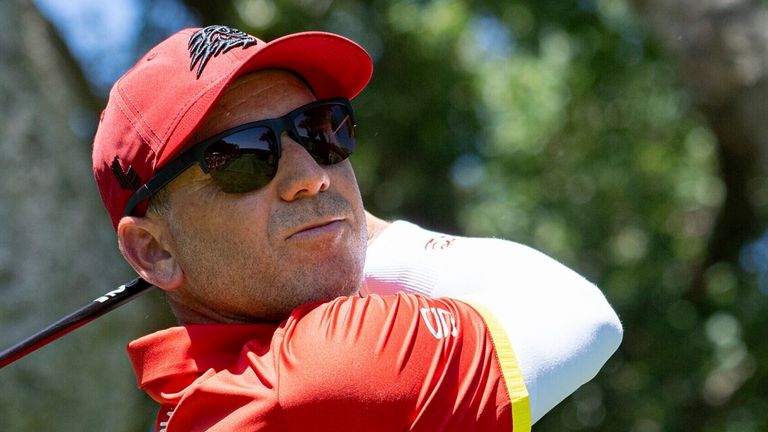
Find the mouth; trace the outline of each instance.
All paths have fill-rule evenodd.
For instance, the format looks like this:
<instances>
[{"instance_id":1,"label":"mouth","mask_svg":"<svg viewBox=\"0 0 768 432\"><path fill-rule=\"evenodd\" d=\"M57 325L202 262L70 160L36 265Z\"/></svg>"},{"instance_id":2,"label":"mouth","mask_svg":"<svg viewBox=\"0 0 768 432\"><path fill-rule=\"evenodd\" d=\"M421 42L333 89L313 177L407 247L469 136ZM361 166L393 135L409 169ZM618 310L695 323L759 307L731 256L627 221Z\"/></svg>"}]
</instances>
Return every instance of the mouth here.
<instances>
[{"instance_id":1,"label":"mouth","mask_svg":"<svg viewBox=\"0 0 768 432\"><path fill-rule=\"evenodd\" d=\"M286 238L287 240L296 239L308 239L313 237L331 234L341 230L344 218L337 217L326 219L312 222L301 226Z\"/></svg>"}]
</instances>

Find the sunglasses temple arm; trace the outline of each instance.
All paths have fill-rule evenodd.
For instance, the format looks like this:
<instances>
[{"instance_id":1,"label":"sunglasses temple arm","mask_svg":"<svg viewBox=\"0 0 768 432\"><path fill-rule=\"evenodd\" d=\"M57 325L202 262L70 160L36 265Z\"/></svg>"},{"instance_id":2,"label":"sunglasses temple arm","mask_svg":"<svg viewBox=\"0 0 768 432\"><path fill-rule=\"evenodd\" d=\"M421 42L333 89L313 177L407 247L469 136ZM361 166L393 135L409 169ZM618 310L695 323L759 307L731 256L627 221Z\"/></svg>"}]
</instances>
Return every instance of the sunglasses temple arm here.
<instances>
[{"instance_id":1,"label":"sunglasses temple arm","mask_svg":"<svg viewBox=\"0 0 768 432\"><path fill-rule=\"evenodd\" d=\"M149 199L195 162L193 156L185 153L158 171L156 175L134 192L127 202L124 211L123 216L131 216L136 207L144 201Z\"/></svg>"}]
</instances>

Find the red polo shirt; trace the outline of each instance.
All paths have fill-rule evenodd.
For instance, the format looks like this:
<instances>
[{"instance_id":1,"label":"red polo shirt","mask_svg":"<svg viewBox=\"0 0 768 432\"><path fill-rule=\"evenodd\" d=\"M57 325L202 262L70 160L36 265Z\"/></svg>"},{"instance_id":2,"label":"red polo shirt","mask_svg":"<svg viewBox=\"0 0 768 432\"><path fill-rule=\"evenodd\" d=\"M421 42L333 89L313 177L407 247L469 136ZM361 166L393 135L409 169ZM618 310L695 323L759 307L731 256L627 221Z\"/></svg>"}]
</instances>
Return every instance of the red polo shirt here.
<instances>
[{"instance_id":1,"label":"red polo shirt","mask_svg":"<svg viewBox=\"0 0 768 432\"><path fill-rule=\"evenodd\" d=\"M155 430L159 431L530 431L530 415L527 393L513 353L505 334L492 317L480 309L452 299L434 299L408 294L388 296L342 297L330 302L307 305L295 309L288 319L279 324L221 325L189 325L160 331L129 343L128 349L140 386L161 406Z\"/></svg>"}]
</instances>

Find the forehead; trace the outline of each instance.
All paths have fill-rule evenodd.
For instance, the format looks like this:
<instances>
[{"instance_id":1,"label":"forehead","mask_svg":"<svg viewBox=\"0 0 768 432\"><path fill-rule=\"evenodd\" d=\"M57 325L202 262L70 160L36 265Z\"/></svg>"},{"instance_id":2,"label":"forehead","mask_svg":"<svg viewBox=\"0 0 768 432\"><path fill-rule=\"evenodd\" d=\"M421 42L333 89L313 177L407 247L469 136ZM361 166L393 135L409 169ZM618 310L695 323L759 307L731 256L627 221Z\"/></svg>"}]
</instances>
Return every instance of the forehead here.
<instances>
[{"instance_id":1,"label":"forehead","mask_svg":"<svg viewBox=\"0 0 768 432\"><path fill-rule=\"evenodd\" d=\"M239 77L230 85L192 137L189 143L195 143L225 130L250 122L281 116L300 106L315 100L310 90L300 78L288 71L274 70L266 70L252 73Z\"/></svg>"}]
</instances>

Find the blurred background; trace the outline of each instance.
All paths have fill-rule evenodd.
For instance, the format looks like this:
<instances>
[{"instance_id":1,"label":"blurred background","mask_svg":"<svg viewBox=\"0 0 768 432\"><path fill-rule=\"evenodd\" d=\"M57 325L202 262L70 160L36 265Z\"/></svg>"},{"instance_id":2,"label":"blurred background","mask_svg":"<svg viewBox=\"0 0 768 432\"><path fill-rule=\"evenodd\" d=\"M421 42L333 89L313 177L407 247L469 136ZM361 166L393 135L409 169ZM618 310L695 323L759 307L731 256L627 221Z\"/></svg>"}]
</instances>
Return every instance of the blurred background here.
<instances>
[{"instance_id":1,"label":"blurred background","mask_svg":"<svg viewBox=\"0 0 768 432\"><path fill-rule=\"evenodd\" d=\"M354 102L358 114L360 149L353 157L367 208L382 218L406 218L430 228L475 236L496 236L527 244L554 256L598 284L625 322L624 344L598 375L534 426L534 431L707 431L756 432L768 430L768 213L768 0L369 0L154 0L6 0L0 3L0 274L0 347L5 347L134 277L117 252L115 237L91 177L90 146L98 116L112 83L151 46L180 28L221 22L267 39L302 30L329 30L357 40L375 58L374 80ZM0 371L0 431L148 431L156 408L137 388L123 347L129 340L173 323L160 296L151 293Z\"/></svg>"}]
</instances>

